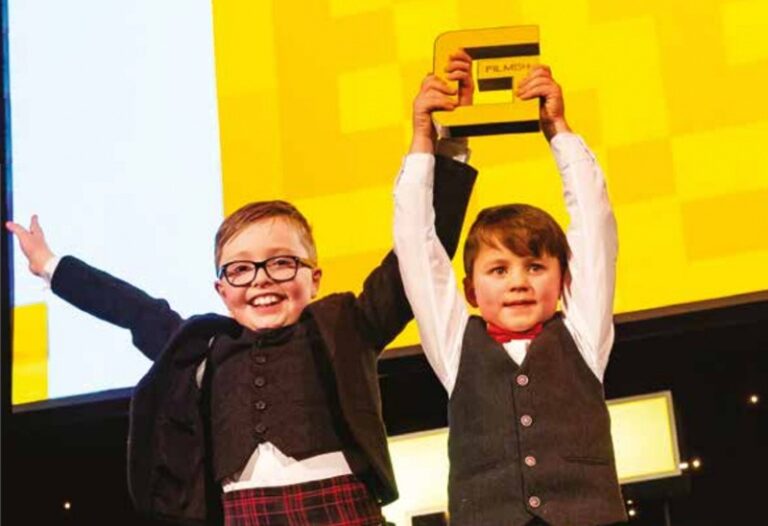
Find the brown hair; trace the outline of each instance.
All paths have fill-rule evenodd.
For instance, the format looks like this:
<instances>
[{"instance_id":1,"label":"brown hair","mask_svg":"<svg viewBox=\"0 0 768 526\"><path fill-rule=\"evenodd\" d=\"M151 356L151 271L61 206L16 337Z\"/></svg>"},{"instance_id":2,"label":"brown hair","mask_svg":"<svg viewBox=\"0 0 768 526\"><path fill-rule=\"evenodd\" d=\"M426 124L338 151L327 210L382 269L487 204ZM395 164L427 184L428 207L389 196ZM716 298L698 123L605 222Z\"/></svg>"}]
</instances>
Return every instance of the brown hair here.
<instances>
[{"instance_id":1,"label":"brown hair","mask_svg":"<svg viewBox=\"0 0 768 526\"><path fill-rule=\"evenodd\" d=\"M218 273L223 246L236 235L248 226L259 221L274 218L280 218L290 223L298 230L302 244L307 250L309 260L313 265L317 265L317 253L311 227L305 217L290 203L279 200L248 203L228 216L221 224L215 236L215 265Z\"/></svg>"},{"instance_id":2,"label":"brown hair","mask_svg":"<svg viewBox=\"0 0 768 526\"><path fill-rule=\"evenodd\" d=\"M557 222L546 212L536 207L523 204L509 204L483 209L478 215L470 230L465 243L463 257L465 273L471 279L474 262L482 245L490 246L500 244L519 256L530 256L539 257L544 253L559 259L562 278L566 275L570 250L565 234Z\"/></svg>"}]
</instances>

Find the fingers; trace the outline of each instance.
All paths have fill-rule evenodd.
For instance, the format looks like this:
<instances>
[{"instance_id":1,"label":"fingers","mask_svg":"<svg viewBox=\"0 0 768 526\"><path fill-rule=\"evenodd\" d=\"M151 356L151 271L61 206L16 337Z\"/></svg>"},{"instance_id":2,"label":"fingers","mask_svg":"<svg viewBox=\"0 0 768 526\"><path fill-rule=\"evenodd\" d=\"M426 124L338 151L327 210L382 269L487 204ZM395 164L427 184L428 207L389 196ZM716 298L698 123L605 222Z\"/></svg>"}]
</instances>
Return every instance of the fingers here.
<instances>
[{"instance_id":1,"label":"fingers","mask_svg":"<svg viewBox=\"0 0 768 526\"><path fill-rule=\"evenodd\" d=\"M450 73L454 71L465 71L470 72L472 68L471 61L455 60L450 60L444 69L445 73Z\"/></svg>"},{"instance_id":2,"label":"fingers","mask_svg":"<svg viewBox=\"0 0 768 526\"><path fill-rule=\"evenodd\" d=\"M543 78L539 78L535 79L532 79L523 86L519 87L516 91L517 96L521 99L526 100L538 97L542 97L546 98L559 95L560 93L560 86L551 79Z\"/></svg>"},{"instance_id":3,"label":"fingers","mask_svg":"<svg viewBox=\"0 0 768 526\"><path fill-rule=\"evenodd\" d=\"M423 80L420 92L420 95L429 91L434 91L449 95L455 95L458 91L450 87L446 82L431 73Z\"/></svg>"},{"instance_id":4,"label":"fingers","mask_svg":"<svg viewBox=\"0 0 768 526\"><path fill-rule=\"evenodd\" d=\"M30 271L36 275L42 275L45 269L45 265L54 255L48 246L37 216L33 214L28 230L16 222L8 221L5 224L6 228L14 234L17 238L22 252L28 260Z\"/></svg>"},{"instance_id":5,"label":"fingers","mask_svg":"<svg viewBox=\"0 0 768 526\"><path fill-rule=\"evenodd\" d=\"M551 67L544 65L539 65L531 69L527 77L522 80L516 89L515 92L518 97L524 100L540 97L546 98L551 97L562 97L561 89L559 85L552 76Z\"/></svg>"},{"instance_id":6,"label":"fingers","mask_svg":"<svg viewBox=\"0 0 768 526\"><path fill-rule=\"evenodd\" d=\"M446 75L446 79L451 80L457 80L463 82L467 82L471 81L472 77L470 72L460 70L456 70L451 72Z\"/></svg>"},{"instance_id":7,"label":"fingers","mask_svg":"<svg viewBox=\"0 0 768 526\"><path fill-rule=\"evenodd\" d=\"M454 99L443 93L432 90L419 96L414 105L415 113L430 112L437 110L453 110L458 104Z\"/></svg>"},{"instance_id":8,"label":"fingers","mask_svg":"<svg viewBox=\"0 0 768 526\"><path fill-rule=\"evenodd\" d=\"M31 220L28 229L19 224L12 221L6 221L5 225L8 230L17 236L43 236L44 234L37 215L36 214L31 217Z\"/></svg>"},{"instance_id":9,"label":"fingers","mask_svg":"<svg viewBox=\"0 0 768 526\"><path fill-rule=\"evenodd\" d=\"M11 221L6 221L5 225L8 230L18 237L26 236L30 234L24 227L18 224Z\"/></svg>"},{"instance_id":10,"label":"fingers","mask_svg":"<svg viewBox=\"0 0 768 526\"><path fill-rule=\"evenodd\" d=\"M555 81L552 76L551 67L544 65L538 65L531 69L528 75L522 80L518 86L518 90L522 90L526 89L529 83L534 82L539 82L543 79L548 79L553 82Z\"/></svg>"},{"instance_id":11,"label":"fingers","mask_svg":"<svg viewBox=\"0 0 768 526\"><path fill-rule=\"evenodd\" d=\"M544 64L540 64L533 67L528 74L528 78L540 76L544 76L552 78L552 71L550 66Z\"/></svg>"},{"instance_id":12,"label":"fingers","mask_svg":"<svg viewBox=\"0 0 768 526\"><path fill-rule=\"evenodd\" d=\"M464 49L460 49L449 56L449 61L444 70L446 74L445 77L448 81L458 82L459 87L458 94L458 106L472 105L475 88L472 72L472 58Z\"/></svg>"},{"instance_id":13,"label":"fingers","mask_svg":"<svg viewBox=\"0 0 768 526\"><path fill-rule=\"evenodd\" d=\"M31 218L30 226L29 231L34 234L38 233L42 233L42 227L41 229L39 222L37 214L33 214Z\"/></svg>"},{"instance_id":14,"label":"fingers","mask_svg":"<svg viewBox=\"0 0 768 526\"><path fill-rule=\"evenodd\" d=\"M449 55L449 60L452 61L456 60L464 62L471 63L472 58L464 49L460 49L455 52Z\"/></svg>"},{"instance_id":15,"label":"fingers","mask_svg":"<svg viewBox=\"0 0 768 526\"><path fill-rule=\"evenodd\" d=\"M36 235L43 235L43 231L36 214L32 215L29 227L26 229L21 225L12 221L6 221L5 225L7 229L15 235L19 236Z\"/></svg>"},{"instance_id":16,"label":"fingers","mask_svg":"<svg viewBox=\"0 0 768 526\"><path fill-rule=\"evenodd\" d=\"M457 93L457 90L452 88L443 80L433 75L428 75L423 81L421 89L414 102L414 109L415 113L431 112L439 109L446 110L452 110L457 106L457 102L451 97Z\"/></svg>"},{"instance_id":17,"label":"fingers","mask_svg":"<svg viewBox=\"0 0 768 526\"><path fill-rule=\"evenodd\" d=\"M462 49L449 55L449 61L444 70L446 73L450 74L458 71L462 71L471 74L472 66L472 58Z\"/></svg>"}]
</instances>

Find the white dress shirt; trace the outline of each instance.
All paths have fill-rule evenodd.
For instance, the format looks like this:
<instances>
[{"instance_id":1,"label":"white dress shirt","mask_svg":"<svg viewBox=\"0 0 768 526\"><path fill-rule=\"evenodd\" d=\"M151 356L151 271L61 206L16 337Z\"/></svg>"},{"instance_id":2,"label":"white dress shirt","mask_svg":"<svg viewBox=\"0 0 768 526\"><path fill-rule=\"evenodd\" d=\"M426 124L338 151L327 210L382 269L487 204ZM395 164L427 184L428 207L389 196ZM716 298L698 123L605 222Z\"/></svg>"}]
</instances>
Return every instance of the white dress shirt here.
<instances>
[{"instance_id":1,"label":"white dress shirt","mask_svg":"<svg viewBox=\"0 0 768 526\"><path fill-rule=\"evenodd\" d=\"M560 133L551 140L551 148L562 179L565 202L570 218L567 236L572 254L568 264L572 283L564 289L561 306L565 325L586 363L601 382L614 339L612 307L614 295L617 248L617 231L602 172L593 154L579 137L571 133ZM395 186L394 240L405 290L415 315L424 353L450 397L458 374L463 338L469 315L449 258L436 235L432 202L434 158L431 154L411 154L405 158ZM503 345L515 363L522 364L531 340L513 340ZM510 184L525 184L525 179L510 174Z\"/></svg>"}]
</instances>

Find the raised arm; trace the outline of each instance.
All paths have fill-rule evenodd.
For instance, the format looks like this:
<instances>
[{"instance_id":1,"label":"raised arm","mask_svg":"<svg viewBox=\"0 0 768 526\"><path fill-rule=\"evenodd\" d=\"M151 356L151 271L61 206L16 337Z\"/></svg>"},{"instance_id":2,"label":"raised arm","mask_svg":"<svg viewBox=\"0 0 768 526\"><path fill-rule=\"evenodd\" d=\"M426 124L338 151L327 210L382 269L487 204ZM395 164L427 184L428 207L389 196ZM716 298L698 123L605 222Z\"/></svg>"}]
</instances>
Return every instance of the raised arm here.
<instances>
[{"instance_id":1,"label":"raised arm","mask_svg":"<svg viewBox=\"0 0 768 526\"><path fill-rule=\"evenodd\" d=\"M607 193L603 174L595 157L580 137L573 134L565 119L562 89L553 79L550 68L543 66L533 70L531 74L518 88L518 95L524 99L538 97L542 100L541 111L542 129L550 145L562 178L565 203L570 217L567 236L571 251L569 266L570 277L565 286L563 296L563 308L566 324L575 338L583 357L598 378L602 380L614 339L613 308L618 240L616 223Z\"/></svg>"},{"instance_id":2,"label":"raised arm","mask_svg":"<svg viewBox=\"0 0 768 526\"><path fill-rule=\"evenodd\" d=\"M395 187L394 240L404 287L418 325L422 348L438 378L450 394L453 388L458 370L462 337L469 316L463 298L459 291L451 262L452 251L442 243L435 226L438 221L432 204L441 202L438 196L433 196L433 185L435 137L430 114L436 110L452 110L455 106L450 96L454 95L442 81L433 76L427 76L414 102L414 136L410 153L405 159ZM461 51L452 57L455 68L449 75L451 79L460 81L459 104L470 104L472 97L471 60Z\"/></svg>"},{"instance_id":3,"label":"raised arm","mask_svg":"<svg viewBox=\"0 0 768 526\"><path fill-rule=\"evenodd\" d=\"M152 298L141 290L100 270L96 269L73 257L66 256L58 260L50 249L37 217L33 216L29 229L11 221L5 225L17 238L23 253L28 259L31 273L50 280L53 292L74 306L100 319L131 331L134 345L150 359L155 360L171 336L180 326L182 319L164 300Z\"/></svg>"},{"instance_id":4,"label":"raised arm","mask_svg":"<svg viewBox=\"0 0 768 526\"><path fill-rule=\"evenodd\" d=\"M442 142L437 156L433 156L437 139L431 119L431 111L436 108L451 109L457 105L471 103L473 86L469 74L469 57L462 51L460 59L452 61L448 68L448 78L461 81L457 101L450 100L448 95L452 94L445 84L441 83L445 92L441 95L431 89L423 89L423 96L419 100L419 108L414 110L414 137L412 151L423 149L429 153L422 155L430 160L430 182L429 195L425 197L431 216L429 224L438 246L448 258L455 253L469 200L476 176L476 171L464 163L467 157L466 142ZM377 345L381 349L395 337L413 316L403 285L396 255L391 252L382 264L369 276L358 302L379 338ZM431 83L440 83L434 76L430 76ZM432 171L434 167L434 190L432 186Z\"/></svg>"},{"instance_id":5,"label":"raised arm","mask_svg":"<svg viewBox=\"0 0 768 526\"><path fill-rule=\"evenodd\" d=\"M572 253L569 264L571 283L564 291L563 306L566 321L572 328L587 363L601 381L607 365L614 339L613 310L618 242L616 221L609 201L602 172L594 156L579 136L571 134L560 134L553 139L552 148L562 177L564 196L571 222L566 233Z\"/></svg>"}]
</instances>

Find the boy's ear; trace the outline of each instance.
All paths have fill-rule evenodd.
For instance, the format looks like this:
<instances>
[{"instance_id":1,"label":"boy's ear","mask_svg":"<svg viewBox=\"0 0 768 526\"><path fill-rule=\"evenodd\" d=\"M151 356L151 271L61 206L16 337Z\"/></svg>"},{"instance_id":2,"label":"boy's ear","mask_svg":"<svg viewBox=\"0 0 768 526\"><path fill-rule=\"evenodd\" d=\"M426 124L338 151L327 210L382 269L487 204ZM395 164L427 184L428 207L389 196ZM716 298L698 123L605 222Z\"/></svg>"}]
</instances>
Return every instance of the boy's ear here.
<instances>
[{"instance_id":1,"label":"boy's ear","mask_svg":"<svg viewBox=\"0 0 768 526\"><path fill-rule=\"evenodd\" d=\"M214 280L214 287L218 295L223 299L224 299L224 295L223 288L222 284L220 280L216 280L215 282Z\"/></svg>"},{"instance_id":2,"label":"boy's ear","mask_svg":"<svg viewBox=\"0 0 768 526\"><path fill-rule=\"evenodd\" d=\"M560 294L561 298L566 290L570 290L571 282L572 284L572 277L570 271L570 269L568 269L562 279Z\"/></svg>"},{"instance_id":3,"label":"boy's ear","mask_svg":"<svg viewBox=\"0 0 768 526\"><path fill-rule=\"evenodd\" d=\"M319 268L313 268L312 271L312 285L311 298L315 298L317 295L319 290L320 280L322 276L322 270Z\"/></svg>"},{"instance_id":4,"label":"boy's ear","mask_svg":"<svg viewBox=\"0 0 768 526\"><path fill-rule=\"evenodd\" d=\"M469 276L468 276L463 279L463 286L466 300L472 307L477 308L478 306L475 293L475 289L471 279Z\"/></svg>"}]
</instances>

